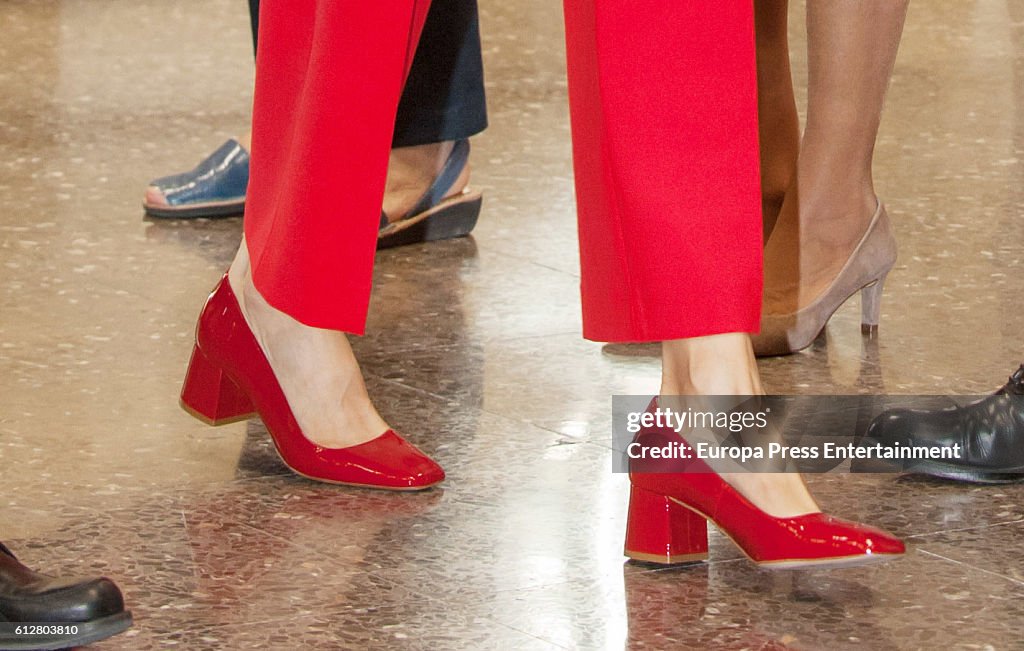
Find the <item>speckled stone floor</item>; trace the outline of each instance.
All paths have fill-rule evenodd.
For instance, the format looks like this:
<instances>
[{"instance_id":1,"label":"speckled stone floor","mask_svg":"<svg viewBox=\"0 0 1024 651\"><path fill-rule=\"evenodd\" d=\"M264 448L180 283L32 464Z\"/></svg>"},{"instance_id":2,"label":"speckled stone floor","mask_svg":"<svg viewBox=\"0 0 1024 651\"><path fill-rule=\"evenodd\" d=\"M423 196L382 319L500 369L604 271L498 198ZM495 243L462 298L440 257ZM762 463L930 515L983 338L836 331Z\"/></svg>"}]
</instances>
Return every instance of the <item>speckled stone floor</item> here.
<instances>
[{"instance_id":1,"label":"speckled stone floor","mask_svg":"<svg viewBox=\"0 0 1024 651\"><path fill-rule=\"evenodd\" d=\"M1024 486L976 487L889 475L810 477L812 489L828 510L888 528L909 540L907 558L887 565L833 572L768 573L752 568L723 536L713 531L711 564L659 571L622 562L627 479L610 473L610 394L654 392L659 367L649 348L623 350L582 341L560 5L549 0L481 1L492 128L475 140L473 184L485 192L484 214L473 238L380 253L368 335L355 343L373 394L387 419L445 465L450 477L440 490L400 495L320 485L294 476L277 459L259 420L211 429L179 410L177 397L199 307L238 245L241 220L175 222L142 220L141 195L148 179L187 168L247 124L253 74L247 16L242 0L8 0L0 4L0 534L32 566L55 573L105 573L121 583L138 621L131 631L94 648L283 649L1024 649ZM854 300L832 319L825 337L803 354L762 362L767 387L777 393L982 393L1000 385L1024 355L1020 318L1024 285L1024 3L989 0L931 0L912 4L879 142L875 177L895 223L902 256L886 288L880 338L861 340ZM805 69L799 6L794 8L793 35L798 87Z\"/></svg>"}]
</instances>

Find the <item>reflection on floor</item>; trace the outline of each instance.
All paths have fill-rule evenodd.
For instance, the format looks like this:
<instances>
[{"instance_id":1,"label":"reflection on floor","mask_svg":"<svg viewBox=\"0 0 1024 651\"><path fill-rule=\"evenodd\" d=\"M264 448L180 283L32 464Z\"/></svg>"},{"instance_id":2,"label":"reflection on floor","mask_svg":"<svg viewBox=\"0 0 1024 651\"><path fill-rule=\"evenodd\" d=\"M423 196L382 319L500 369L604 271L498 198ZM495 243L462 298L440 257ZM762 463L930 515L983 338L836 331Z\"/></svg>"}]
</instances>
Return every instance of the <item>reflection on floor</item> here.
<instances>
[{"instance_id":1,"label":"reflection on floor","mask_svg":"<svg viewBox=\"0 0 1024 651\"><path fill-rule=\"evenodd\" d=\"M768 648L824 649L1019 648L1024 614L1024 487L977 487L890 476L810 478L826 509L879 525L906 537L912 552L890 565L833 572L766 573L754 569L715 531L710 565L658 571L622 562L626 478L609 473L610 394L655 391L659 367L650 347L624 350L580 340L575 233L559 4L544 0L482 1L492 127L474 145L474 185L485 192L485 210L474 238L380 253L369 333L356 346L383 414L449 470L444 488L411 496L323 486L292 476L277 459L258 420L211 430L179 410L176 400L198 309L237 247L241 221L144 222L139 204L146 180L185 168L247 124L252 77L247 20L241 0L11 1L0 4L0 365L0 536L33 565L55 572L106 573L122 583L138 621L131 633L95 646L100 649L385 648L441 649ZM832 319L825 337L806 353L763 362L768 390L781 393L981 393L1001 384L1024 353L1018 317L1024 286L1018 267L1024 254L1024 9L991 0L937 0L912 6L877 154L876 178L895 222L902 256L886 287L880 338L866 344L859 335L855 300ZM794 49L801 52L800 7L794 7Z\"/></svg>"}]
</instances>

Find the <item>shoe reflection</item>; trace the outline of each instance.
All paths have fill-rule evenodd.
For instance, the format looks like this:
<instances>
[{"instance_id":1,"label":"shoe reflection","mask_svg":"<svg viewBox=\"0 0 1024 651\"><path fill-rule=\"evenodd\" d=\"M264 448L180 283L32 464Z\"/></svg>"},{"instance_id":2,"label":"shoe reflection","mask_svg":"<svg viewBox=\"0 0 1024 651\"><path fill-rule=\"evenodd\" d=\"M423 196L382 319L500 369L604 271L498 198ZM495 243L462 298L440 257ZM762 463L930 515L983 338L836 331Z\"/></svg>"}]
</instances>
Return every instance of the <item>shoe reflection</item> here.
<instances>
[{"instance_id":1,"label":"shoe reflection","mask_svg":"<svg viewBox=\"0 0 1024 651\"><path fill-rule=\"evenodd\" d=\"M405 495L365 489L337 489L290 476L273 479L264 491L263 482L241 482L228 490L218 491L204 500L200 494L183 509L184 533L188 545L190 609L192 622L206 626L244 625L284 614L295 616L372 606L376 595L393 588L373 571L407 562L403 550L420 544L416 521L435 508L444 497L440 490ZM282 490L279 481L294 484L294 490Z\"/></svg>"},{"instance_id":2,"label":"shoe reflection","mask_svg":"<svg viewBox=\"0 0 1024 651\"><path fill-rule=\"evenodd\" d=\"M659 570L632 562L625 563L623 573L628 630L626 649L705 649L723 651L869 648L874 650L887 651L901 648L891 638L888 631L864 622L857 614L870 609L876 599L873 590L856 581L842 578L833 572L776 572L753 570L743 560L707 564L694 564Z\"/></svg>"}]
</instances>

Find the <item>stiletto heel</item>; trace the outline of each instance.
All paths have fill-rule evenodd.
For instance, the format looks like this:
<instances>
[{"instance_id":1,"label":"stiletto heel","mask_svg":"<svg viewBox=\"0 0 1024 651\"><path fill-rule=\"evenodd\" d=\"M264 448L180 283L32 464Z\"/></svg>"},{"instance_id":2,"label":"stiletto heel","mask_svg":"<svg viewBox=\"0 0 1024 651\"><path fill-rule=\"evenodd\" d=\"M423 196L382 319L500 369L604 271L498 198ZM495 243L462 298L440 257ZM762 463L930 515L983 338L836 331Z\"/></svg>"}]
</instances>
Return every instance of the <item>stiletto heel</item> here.
<instances>
[{"instance_id":1,"label":"stiletto heel","mask_svg":"<svg viewBox=\"0 0 1024 651\"><path fill-rule=\"evenodd\" d=\"M632 559L645 562L664 564L672 564L702 561L708 559L707 520L669 498L635 486L631 488L624 555Z\"/></svg>"},{"instance_id":2,"label":"stiletto heel","mask_svg":"<svg viewBox=\"0 0 1024 651\"><path fill-rule=\"evenodd\" d=\"M183 408L197 418L215 426L235 422L257 416L256 411L248 397L237 385L228 378L222 370L207 359L198 346L194 346L181 394L180 401Z\"/></svg>"},{"instance_id":3,"label":"stiletto heel","mask_svg":"<svg viewBox=\"0 0 1024 651\"><path fill-rule=\"evenodd\" d=\"M882 275L879 279L861 289L861 297L862 319L861 328L862 334L869 335L873 335L877 333L878 326L880 318L880 305L884 283L886 279L887 273Z\"/></svg>"},{"instance_id":4,"label":"stiletto heel","mask_svg":"<svg viewBox=\"0 0 1024 651\"><path fill-rule=\"evenodd\" d=\"M762 311L760 332L751 338L755 354L761 356L790 354L811 345L825 327L833 314L858 291L862 292L863 308L862 333L871 334L877 330L880 298L884 279L895 263L897 255L897 246L884 205L879 201L876 211L863 237L830 285L809 304L790 313L771 313L767 308Z\"/></svg>"},{"instance_id":5,"label":"stiletto heel","mask_svg":"<svg viewBox=\"0 0 1024 651\"><path fill-rule=\"evenodd\" d=\"M278 453L287 466L301 475L324 482L394 490L421 490L437 484L445 478L444 470L428 456L390 429L370 441L343 448L326 448L314 443L303 434L262 348L251 331L225 274L208 299L196 328L196 343L182 392L181 402L185 409L206 422L221 423L246 416L255 409L266 426Z\"/></svg>"}]
</instances>

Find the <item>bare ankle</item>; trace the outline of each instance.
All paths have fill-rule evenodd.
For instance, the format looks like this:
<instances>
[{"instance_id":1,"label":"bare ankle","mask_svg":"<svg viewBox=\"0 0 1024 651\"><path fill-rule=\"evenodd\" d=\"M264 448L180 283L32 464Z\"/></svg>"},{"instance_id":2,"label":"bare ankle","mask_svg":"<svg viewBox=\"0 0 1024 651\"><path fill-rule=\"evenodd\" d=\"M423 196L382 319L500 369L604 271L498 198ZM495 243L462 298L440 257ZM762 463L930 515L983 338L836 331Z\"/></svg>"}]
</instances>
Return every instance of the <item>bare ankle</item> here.
<instances>
[{"instance_id":1,"label":"bare ankle","mask_svg":"<svg viewBox=\"0 0 1024 651\"><path fill-rule=\"evenodd\" d=\"M392 149L390 157L383 205L383 209L390 222L397 221L406 216L415 206L418 201L436 180L451 156L455 141L442 142ZM451 187L443 189L446 197L454 196L462 192L468 186L470 167L467 163Z\"/></svg>"},{"instance_id":2,"label":"bare ankle","mask_svg":"<svg viewBox=\"0 0 1024 651\"><path fill-rule=\"evenodd\" d=\"M744 333L727 333L704 337L667 341L662 344L663 373L662 378L662 395L755 395L763 393L755 360L748 335Z\"/></svg>"},{"instance_id":3,"label":"bare ankle","mask_svg":"<svg viewBox=\"0 0 1024 651\"><path fill-rule=\"evenodd\" d=\"M234 293L243 313L245 313L245 292L246 286L252 284L249 257L244 236L238 250L227 272L229 285Z\"/></svg>"}]
</instances>

